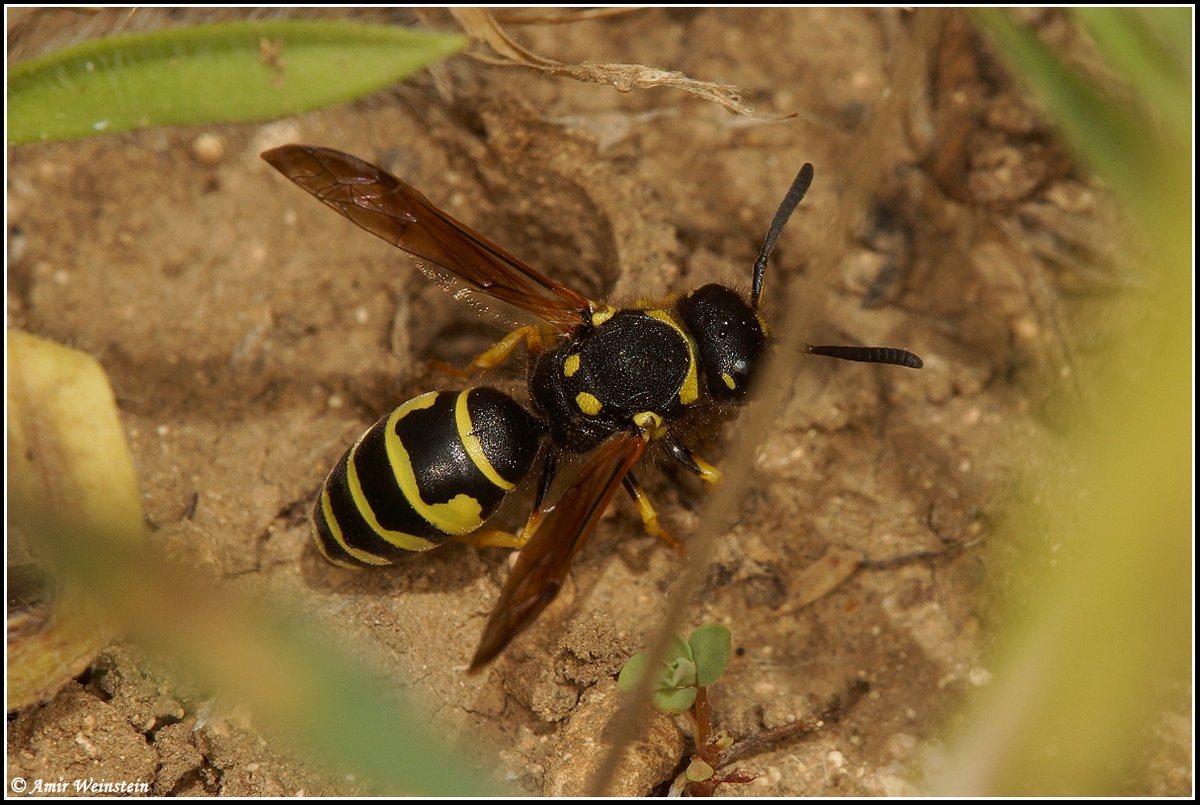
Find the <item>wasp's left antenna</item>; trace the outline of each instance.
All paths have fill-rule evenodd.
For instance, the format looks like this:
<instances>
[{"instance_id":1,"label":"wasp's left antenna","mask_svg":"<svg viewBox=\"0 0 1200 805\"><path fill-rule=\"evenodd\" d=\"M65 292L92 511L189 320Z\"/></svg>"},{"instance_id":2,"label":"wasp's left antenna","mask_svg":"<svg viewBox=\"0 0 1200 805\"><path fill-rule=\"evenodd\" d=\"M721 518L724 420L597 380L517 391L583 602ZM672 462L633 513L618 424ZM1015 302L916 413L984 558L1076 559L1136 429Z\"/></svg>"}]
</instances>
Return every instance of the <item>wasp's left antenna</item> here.
<instances>
[{"instance_id":1,"label":"wasp's left antenna","mask_svg":"<svg viewBox=\"0 0 1200 805\"><path fill-rule=\"evenodd\" d=\"M784 227L797 206L806 194L814 178L814 169L811 163L805 163L798 173L776 212L765 238L753 268L752 306L755 311L759 309L763 292L763 284L766 264Z\"/></svg>"}]
</instances>

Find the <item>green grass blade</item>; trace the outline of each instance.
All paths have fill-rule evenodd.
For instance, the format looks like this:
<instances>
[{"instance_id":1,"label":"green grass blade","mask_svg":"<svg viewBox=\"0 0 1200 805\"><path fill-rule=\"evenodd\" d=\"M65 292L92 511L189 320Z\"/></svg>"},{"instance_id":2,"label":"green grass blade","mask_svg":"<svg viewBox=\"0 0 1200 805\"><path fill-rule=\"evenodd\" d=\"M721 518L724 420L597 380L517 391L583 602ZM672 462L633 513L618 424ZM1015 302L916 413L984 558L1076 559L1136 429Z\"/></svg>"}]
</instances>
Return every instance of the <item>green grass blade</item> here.
<instances>
[{"instance_id":1,"label":"green grass blade","mask_svg":"<svg viewBox=\"0 0 1200 805\"><path fill-rule=\"evenodd\" d=\"M192 569L167 560L145 548L124 546L111 532L64 516L52 506L24 506L16 512L36 539L56 577L67 580L87 594L100 613L154 655L169 659L184 677L227 700L251 707L257 727L288 751L304 751L331 772L353 771L360 785L377 794L417 796L478 796L489 791L487 782L435 730L436 724L414 714L420 713L359 662L341 641L302 622L307 616L283 613L279 608L197 578Z\"/></svg>"},{"instance_id":2,"label":"green grass blade","mask_svg":"<svg viewBox=\"0 0 1200 805\"><path fill-rule=\"evenodd\" d=\"M1141 101L1144 113L1159 116L1173 138L1183 141L1191 136L1192 103L1182 102L1189 98L1191 85L1190 38L1182 51L1173 34L1178 30L1188 31L1191 27L1191 9L1145 9L1081 8L1073 12L1103 51L1109 63L1118 69L1131 88L1133 96Z\"/></svg>"},{"instance_id":3,"label":"green grass blade","mask_svg":"<svg viewBox=\"0 0 1200 805\"><path fill-rule=\"evenodd\" d=\"M351 100L373 92L463 48L467 40L461 35L421 32L394 27L334 21L264 21L189 27L96 40L12 66L8 80L9 144L74 138L150 126L264 120Z\"/></svg>"},{"instance_id":4,"label":"green grass blade","mask_svg":"<svg viewBox=\"0 0 1200 805\"><path fill-rule=\"evenodd\" d=\"M977 10L974 15L1021 77L1053 110L1053 116L1068 140L1091 168L1111 181L1120 195L1127 197L1138 195L1144 187L1145 177L1157 171L1148 142L1152 138L1146 122L1117 103L1076 71L1064 63L1058 55L1031 32L1017 25L1007 11L1002 9Z\"/></svg>"},{"instance_id":5,"label":"green grass blade","mask_svg":"<svg viewBox=\"0 0 1200 805\"><path fill-rule=\"evenodd\" d=\"M478 796L495 792L472 767L479 752L461 742L455 748L435 731L439 723L393 691L397 686L357 659L355 646L307 623L311 617L302 610L287 612L263 600L262 590L251 594L215 584L192 566L163 557L145 536L141 496L110 383L99 363L89 356L18 331L10 331L8 347L9 526L16 544L53 583L52 633L45 624L19 638L10 635L9 654L10 707L34 705L80 673L114 634L124 634L172 663L193 684L222 700L249 706L258 728L282 749L306 752L330 773L354 772L358 788L372 793L415 796Z\"/></svg>"},{"instance_id":6,"label":"green grass blade","mask_svg":"<svg viewBox=\"0 0 1200 805\"><path fill-rule=\"evenodd\" d=\"M995 642L995 680L977 696L945 760L933 791L958 796L1111 796L1129 793L1147 765L1146 738L1162 727L1163 715L1186 705L1194 635L1194 555L1193 457L1194 273L1191 122L1178 131L1172 119L1191 107L1190 12L1156 9L1143 12L1087 12L1089 29L1122 85L1118 98L1069 68L1032 33L1016 26L1005 10L975 12L1010 65L1033 90L1074 147L1110 185L1140 233L1136 262L1125 271L1145 281L1137 295L1145 315L1136 331L1114 333L1104 365L1089 372L1089 385L1103 393L1104 405L1081 405L1072 458L1061 466L1031 456L1028 487L1010 513L1011 523L995 537L1015 563L1009 573L1036 577L1035 592L999 618L1006 626ZM1041 552L1016 547L1031 534L1047 534L1064 547L1051 567Z\"/></svg>"}]
</instances>

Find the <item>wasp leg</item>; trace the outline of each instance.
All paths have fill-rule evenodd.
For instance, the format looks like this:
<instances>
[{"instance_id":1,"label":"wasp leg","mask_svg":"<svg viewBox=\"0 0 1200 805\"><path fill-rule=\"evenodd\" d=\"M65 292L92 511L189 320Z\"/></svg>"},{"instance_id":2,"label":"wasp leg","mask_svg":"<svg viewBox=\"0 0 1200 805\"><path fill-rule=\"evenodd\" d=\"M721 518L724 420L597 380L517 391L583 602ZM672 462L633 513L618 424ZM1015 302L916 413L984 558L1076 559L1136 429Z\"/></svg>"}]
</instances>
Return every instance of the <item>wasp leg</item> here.
<instances>
[{"instance_id":1,"label":"wasp leg","mask_svg":"<svg viewBox=\"0 0 1200 805\"><path fill-rule=\"evenodd\" d=\"M485 528L456 538L456 540L479 547L501 547L515 549L523 548L536 531L543 515L542 505L555 476L557 466L552 452L546 452L541 475L536 491L531 512L525 524L519 532L513 533L498 529Z\"/></svg>"},{"instance_id":2,"label":"wasp leg","mask_svg":"<svg viewBox=\"0 0 1200 805\"><path fill-rule=\"evenodd\" d=\"M527 540L523 531L519 535L499 529L485 528L467 534L454 537L455 540L478 547L497 547L515 549L521 548Z\"/></svg>"},{"instance_id":3,"label":"wasp leg","mask_svg":"<svg viewBox=\"0 0 1200 805\"><path fill-rule=\"evenodd\" d=\"M553 451L546 451L542 472L539 480L530 514L525 524L517 536L518 542L517 547L522 547L532 538L538 527L544 513L542 507L547 494L556 474L557 466Z\"/></svg>"},{"instance_id":4,"label":"wasp leg","mask_svg":"<svg viewBox=\"0 0 1200 805\"><path fill-rule=\"evenodd\" d=\"M542 507L557 472L557 464L554 451L546 450L542 472L536 489L531 512L521 532L524 541L528 541L535 531L543 513Z\"/></svg>"},{"instance_id":5,"label":"wasp leg","mask_svg":"<svg viewBox=\"0 0 1200 805\"><path fill-rule=\"evenodd\" d=\"M685 555L685 549L682 543L668 531L660 525L658 516L645 493L632 473L628 473L623 480L623 485L633 499L643 522L644 529L647 533L664 541L672 547L681 555Z\"/></svg>"},{"instance_id":6,"label":"wasp leg","mask_svg":"<svg viewBox=\"0 0 1200 805\"><path fill-rule=\"evenodd\" d=\"M696 455L671 434L667 433L661 440L671 458L707 483L714 484L720 482L723 476L720 470Z\"/></svg>"},{"instance_id":7,"label":"wasp leg","mask_svg":"<svg viewBox=\"0 0 1200 805\"><path fill-rule=\"evenodd\" d=\"M530 353L537 353L542 348L542 335L535 325L524 325L514 330L473 359L470 363L462 367L458 367L438 361L433 362L434 367L441 371L462 377L468 377L477 372L494 368L504 362L523 340Z\"/></svg>"}]
</instances>

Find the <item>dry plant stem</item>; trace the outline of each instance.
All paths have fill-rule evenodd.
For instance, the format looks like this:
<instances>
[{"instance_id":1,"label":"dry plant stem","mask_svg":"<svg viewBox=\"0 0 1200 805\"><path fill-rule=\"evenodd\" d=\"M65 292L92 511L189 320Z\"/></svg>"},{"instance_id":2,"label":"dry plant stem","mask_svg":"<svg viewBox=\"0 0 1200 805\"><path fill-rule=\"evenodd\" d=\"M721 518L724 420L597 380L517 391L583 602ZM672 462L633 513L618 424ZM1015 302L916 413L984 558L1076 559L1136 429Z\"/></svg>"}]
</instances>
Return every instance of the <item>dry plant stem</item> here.
<instances>
[{"instance_id":1,"label":"dry plant stem","mask_svg":"<svg viewBox=\"0 0 1200 805\"><path fill-rule=\"evenodd\" d=\"M701 588L710 558L714 554L719 532L739 506L756 450L766 441L773 419L762 412L780 410L786 389L783 383L767 383L742 416L742 437L731 445L724 464L725 481L713 490L698 529L688 543L688 560L662 613L660 630L647 652L651 663L661 662L690 602L690 592ZM855 141L854 153L847 154L847 164L861 166L852 175L845 177L846 194L835 219L823 228L823 236L811 245L812 265L836 266L834 255L843 253L851 229L847 221L852 212L863 209L879 177L861 175L877 161L866 156L884 152L883 143L890 124L901 116L903 92L891 92L885 99L865 136ZM780 309L793 312L782 321L778 334L778 346L762 369L761 378L793 378L796 362L802 354L813 306L809 300L820 297L818 275L792 284ZM588 795L603 795L633 737L650 697L652 677L646 674L615 718L608 751L589 786ZM929 46L940 29L942 16L936 12L919 15L909 44L901 49L895 65L893 87L914 86Z\"/></svg>"},{"instance_id":2,"label":"dry plant stem","mask_svg":"<svg viewBox=\"0 0 1200 805\"><path fill-rule=\"evenodd\" d=\"M705 761L715 766L713 757L709 757L712 738L711 708L708 701L705 687L697 687L697 695L693 707L695 727L695 741L697 752Z\"/></svg>"},{"instance_id":3,"label":"dry plant stem","mask_svg":"<svg viewBox=\"0 0 1200 805\"><path fill-rule=\"evenodd\" d=\"M588 20L639 13L646 9L629 7L615 8L554 10L544 9L497 9L491 13L497 22L513 25L545 25L572 24Z\"/></svg>"},{"instance_id":4,"label":"dry plant stem","mask_svg":"<svg viewBox=\"0 0 1200 805\"><path fill-rule=\"evenodd\" d=\"M818 731L828 724L837 723L869 690L869 684L863 680L855 680L843 693L832 696L817 713L784 726L751 734L721 752L711 741L711 716L707 698L698 697L694 707L694 716L696 724L696 751L693 756L709 764L715 772L744 757L773 748L777 744L798 739ZM673 789L681 792L686 796L712 796L718 786L723 784L752 782L756 776L739 770L734 770L725 775L715 774L705 781L688 781L685 770L676 777ZM702 738L702 725L707 728ZM705 688L698 688L701 694Z\"/></svg>"},{"instance_id":5,"label":"dry plant stem","mask_svg":"<svg viewBox=\"0 0 1200 805\"><path fill-rule=\"evenodd\" d=\"M721 754L719 758L719 765L713 764L715 769L724 767L744 757L764 751L779 743L799 738L818 731L828 724L836 723L850 711L870 689L869 683L864 680L856 680L843 692L832 696L817 713L783 726L755 733L739 740Z\"/></svg>"},{"instance_id":6,"label":"dry plant stem","mask_svg":"<svg viewBox=\"0 0 1200 805\"><path fill-rule=\"evenodd\" d=\"M535 53L514 40L500 26L494 16L486 9L451 9L451 14L472 39L485 43L496 55L473 54L478 59L502 66L521 66L554 75L564 75L579 81L610 85L621 92L658 87L673 87L718 104L734 114L771 120L783 119L796 116L759 113L745 103L736 86L693 79L679 72L638 64L611 63L607 64L568 64Z\"/></svg>"},{"instance_id":7,"label":"dry plant stem","mask_svg":"<svg viewBox=\"0 0 1200 805\"><path fill-rule=\"evenodd\" d=\"M948 560L957 556L969 548L979 544L983 541L983 536L966 542L952 544L940 550L921 551L880 559L864 559L859 562L858 569L863 570L884 570L912 564L934 563Z\"/></svg>"}]
</instances>

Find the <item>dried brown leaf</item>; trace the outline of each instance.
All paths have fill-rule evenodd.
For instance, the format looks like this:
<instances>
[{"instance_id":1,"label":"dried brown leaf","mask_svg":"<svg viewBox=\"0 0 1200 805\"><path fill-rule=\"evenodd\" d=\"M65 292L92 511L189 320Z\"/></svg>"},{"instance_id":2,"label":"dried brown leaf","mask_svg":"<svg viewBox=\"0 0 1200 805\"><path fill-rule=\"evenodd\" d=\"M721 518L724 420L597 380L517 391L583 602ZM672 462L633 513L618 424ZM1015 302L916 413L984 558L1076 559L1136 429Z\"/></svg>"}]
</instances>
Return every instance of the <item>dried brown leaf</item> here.
<instances>
[{"instance_id":1,"label":"dried brown leaf","mask_svg":"<svg viewBox=\"0 0 1200 805\"><path fill-rule=\"evenodd\" d=\"M796 593L789 605L789 611L798 610L818 600L834 590L858 570L864 558L859 552L832 544L819 559L807 567L790 584Z\"/></svg>"}]
</instances>

